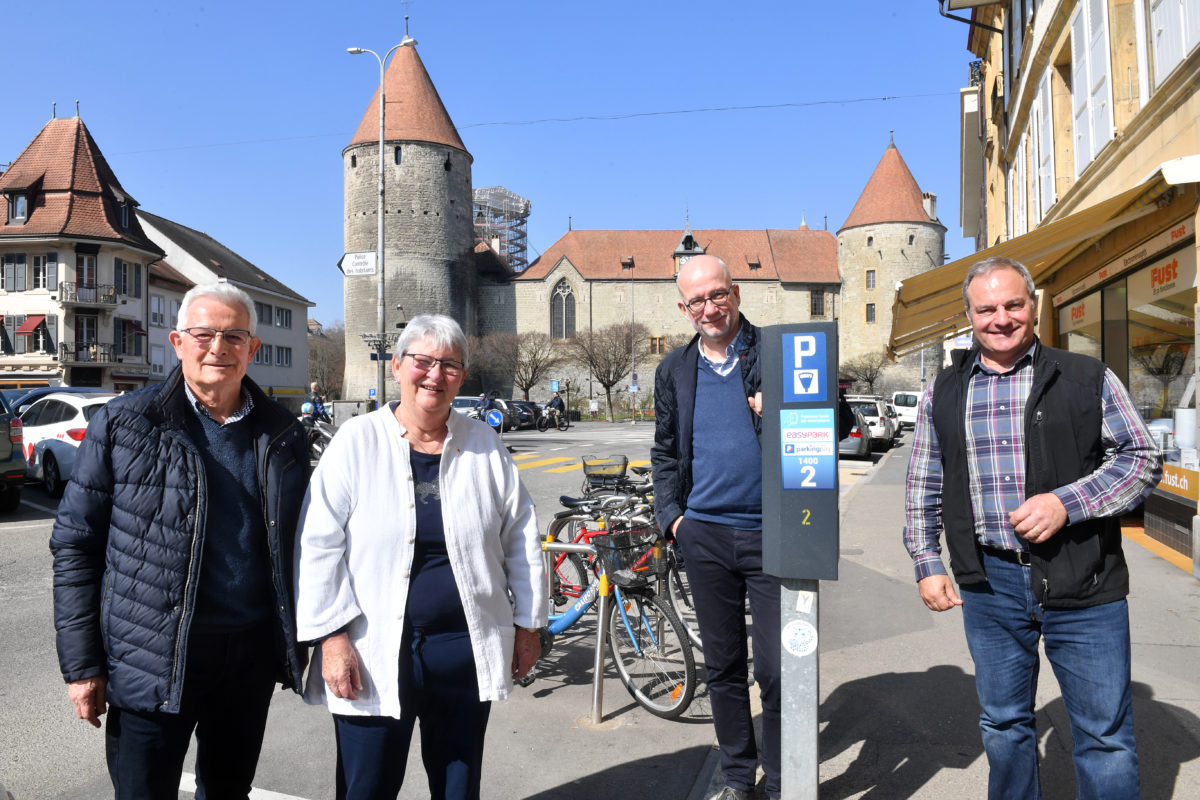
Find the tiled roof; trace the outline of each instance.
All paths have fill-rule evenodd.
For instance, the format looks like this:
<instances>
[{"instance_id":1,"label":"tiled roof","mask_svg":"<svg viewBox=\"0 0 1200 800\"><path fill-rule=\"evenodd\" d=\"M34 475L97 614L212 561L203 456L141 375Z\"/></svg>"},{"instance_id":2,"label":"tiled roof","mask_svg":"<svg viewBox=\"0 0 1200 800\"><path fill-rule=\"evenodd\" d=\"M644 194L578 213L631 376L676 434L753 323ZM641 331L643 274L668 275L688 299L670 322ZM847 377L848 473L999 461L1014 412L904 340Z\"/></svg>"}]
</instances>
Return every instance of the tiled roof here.
<instances>
[{"instance_id":1,"label":"tiled roof","mask_svg":"<svg viewBox=\"0 0 1200 800\"><path fill-rule=\"evenodd\" d=\"M0 192L27 190L31 199L28 219L23 225L0 225L0 235L41 236L64 236L119 241L149 252L161 254L161 250L148 239L131 212L127 230L120 227L119 205L124 202L136 207L136 201L124 191L84 123L78 117L51 119L0 177Z\"/></svg>"},{"instance_id":2,"label":"tiled roof","mask_svg":"<svg viewBox=\"0 0 1200 800\"><path fill-rule=\"evenodd\" d=\"M149 271L152 282L173 284L185 291L191 288L196 284L180 272L172 267L163 259L150 264Z\"/></svg>"},{"instance_id":3,"label":"tiled roof","mask_svg":"<svg viewBox=\"0 0 1200 800\"><path fill-rule=\"evenodd\" d=\"M840 283L837 262L837 240L831 232L810 230L805 226L798 229L735 230L724 229L692 230L697 243L708 254L721 258L728 266L735 281L778 280L788 283ZM675 274L673 254L681 238L681 230L579 230L568 232L549 248L520 275L517 279L542 279L565 257L587 279L673 279ZM632 274L621 265L631 257L634 261Z\"/></svg>"},{"instance_id":4,"label":"tiled roof","mask_svg":"<svg viewBox=\"0 0 1200 800\"><path fill-rule=\"evenodd\" d=\"M385 139L389 141L421 141L441 144L467 151L438 94L414 46L405 46L397 49L386 69L384 81L386 94ZM379 141L379 94L378 86L349 146Z\"/></svg>"},{"instance_id":5,"label":"tiled roof","mask_svg":"<svg viewBox=\"0 0 1200 800\"><path fill-rule=\"evenodd\" d=\"M152 227L215 275L246 287L258 288L291 298L302 304L313 305L308 300L208 235L139 209L137 213Z\"/></svg>"},{"instance_id":6,"label":"tiled roof","mask_svg":"<svg viewBox=\"0 0 1200 800\"><path fill-rule=\"evenodd\" d=\"M889 145L841 230L862 225L894 222L933 222L924 209L922 192L894 143Z\"/></svg>"}]
</instances>

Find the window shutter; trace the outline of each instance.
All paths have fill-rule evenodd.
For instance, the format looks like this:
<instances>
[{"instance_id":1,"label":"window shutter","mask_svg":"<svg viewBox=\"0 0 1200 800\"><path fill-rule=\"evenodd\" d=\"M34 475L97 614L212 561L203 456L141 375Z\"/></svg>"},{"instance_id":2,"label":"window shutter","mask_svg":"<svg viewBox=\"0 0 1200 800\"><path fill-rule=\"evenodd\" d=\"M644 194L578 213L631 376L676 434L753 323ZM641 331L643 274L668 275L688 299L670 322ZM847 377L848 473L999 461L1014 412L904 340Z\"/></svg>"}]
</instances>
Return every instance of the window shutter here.
<instances>
[{"instance_id":1,"label":"window shutter","mask_svg":"<svg viewBox=\"0 0 1200 800\"><path fill-rule=\"evenodd\" d=\"M1090 118L1088 106L1089 94L1089 84L1087 76L1087 56L1084 10L1080 5L1071 21L1071 48L1072 52L1071 75L1071 90L1073 107L1074 135L1074 163L1076 180L1092 159L1090 124Z\"/></svg>"},{"instance_id":2,"label":"window shutter","mask_svg":"<svg viewBox=\"0 0 1200 800\"><path fill-rule=\"evenodd\" d=\"M118 355L123 354L123 334L124 320L114 320L113 327L113 336L114 354Z\"/></svg>"},{"instance_id":3,"label":"window shutter","mask_svg":"<svg viewBox=\"0 0 1200 800\"><path fill-rule=\"evenodd\" d=\"M12 340L16 338L15 335L14 318L10 315L3 315L3 329L0 333L0 348L6 354L10 354L14 352L13 344Z\"/></svg>"},{"instance_id":4,"label":"window shutter","mask_svg":"<svg viewBox=\"0 0 1200 800\"><path fill-rule=\"evenodd\" d=\"M1151 4L1151 20L1154 68L1154 84L1156 89L1181 61L1183 56L1183 35L1178 0L1154 0Z\"/></svg>"},{"instance_id":5,"label":"window shutter","mask_svg":"<svg viewBox=\"0 0 1200 800\"><path fill-rule=\"evenodd\" d=\"M1054 133L1052 95L1050 75L1048 68L1041 81L1038 98L1040 128L1039 133L1039 149L1041 162L1038 166L1042 214L1056 202L1056 190L1054 152Z\"/></svg>"},{"instance_id":6,"label":"window shutter","mask_svg":"<svg viewBox=\"0 0 1200 800\"><path fill-rule=\"evenodd\" d=\"M57 254L53 252L47 254L46 258L47 282L47 288L52 291L57 291Z\"/></svg>"},{"instance_id":7,"label":"window shutter","mask_svg":"<svg viewBox=\"0 0 1200 800\"><path fill-rule=\"evenodd\" d=\"M5 256L3 280L3 286L0 287L9 291L14 291L15 282L15 254L10 253Z\"/></svg>"},{"instance_id":8,"label":"window shutter","mask_svg":"<svg viewBox=\"0 0 1200 800\"><path fill-rule=\"evenodd\" d=\"M16 335L15 337L15 352L18 354L25 353L27 348L26 343L29 337ZM26 315L14 315L13 320L13 330L14 332L26 321Z\"/></svg>"},{"instance_id":9,"label":"window shutter","mask_svg":"<svg viewBox=\"0 0 1200 800\"><path fill-rule=\"evenodd\" d=\"M134 284L133 288L135 297L140 298L142 297L141 286L142 264L138 263L134 263Z\"/></svg>"},{"instance_id":10,"label":"window shutter","mask_svg":"<svg viewBox=\"0 0 1200 800\"><path fill-rule=\"evenodd\" d=\"M46 317L45 323L46 331L46 352L53 354L56 352L56 345L58 337L57 332L57 315L51 314Z\"/></svg>"},{"instance_id":11,"label":"window shutter","mask_svg":"<svg viewBox=\"0 0 1200 800\"><path fill-rule=\"evenodd\" d=\"M132 337L134 342L134 356L143 356L143 340L147 338L134 332Z\"/></svg>"},{"instance_id":12,"label":"window shutter","mask_svg":"<svg viewBox=\"0 0 1200 800\"><path fill-rule=\"evenodd\" d=\"M27 265L26 254L22 253L15 253L15 284L13 284L13 290L18 291L25 291L27 284Z\"/></svg>"},{"instance_id":13,"label":"window shutter","mask_svg":"<svg viewBox=\"0 0 1200 800\"><path fill-rule=\"evenodd\" d=\"M1110 60L1107 29L1107 0L1088 0L1088 68L1090 80L1089 88L1091 112L1092 158L1113 136L1113 116L1110 98L1111 88L1109 77Z\"/></svg>"}]
</instances>

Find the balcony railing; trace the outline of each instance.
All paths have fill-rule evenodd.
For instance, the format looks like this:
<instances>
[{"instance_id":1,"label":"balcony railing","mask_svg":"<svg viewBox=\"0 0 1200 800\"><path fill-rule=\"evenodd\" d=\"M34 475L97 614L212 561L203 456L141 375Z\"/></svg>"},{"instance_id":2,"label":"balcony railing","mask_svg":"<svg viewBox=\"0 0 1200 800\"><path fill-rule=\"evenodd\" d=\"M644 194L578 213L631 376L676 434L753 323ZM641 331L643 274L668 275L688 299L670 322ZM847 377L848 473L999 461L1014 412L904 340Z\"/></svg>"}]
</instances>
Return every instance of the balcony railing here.
<instances>
[{"instance_id":1,"label":"balcony railing","mask_svg":"<svg viewBox=\"0 0 1200 800\"><path fill-rule=\"evenodd\" d=\"M65 363L94 363L98 364L109 363L114 363L114 344L101 342L65 343L60 343L60 362Z\"/></svg>"},{"instance_id":2,"label":"balcony railing","mask_svg":"<svg viewBox=\"0 0 1200 800\"><path fill-rule=\"evenodd\" d=\"M61 282L59 286L61 302L67 304L116 305L117 297L115 286L111 284L85 284L70 282Z\"/></svg>"}]
</instances>

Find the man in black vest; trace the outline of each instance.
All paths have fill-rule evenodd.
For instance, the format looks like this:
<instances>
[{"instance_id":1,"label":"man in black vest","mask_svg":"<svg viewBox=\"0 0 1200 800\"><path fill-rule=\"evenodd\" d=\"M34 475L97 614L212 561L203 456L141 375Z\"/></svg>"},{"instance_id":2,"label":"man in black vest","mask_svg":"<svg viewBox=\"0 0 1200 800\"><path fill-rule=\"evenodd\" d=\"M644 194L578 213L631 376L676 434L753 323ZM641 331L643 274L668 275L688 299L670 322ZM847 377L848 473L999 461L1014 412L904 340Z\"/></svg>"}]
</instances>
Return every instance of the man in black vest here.
<instances>
[{"instance_id":1,"label":"man in black vest","mask_svg":"<svg viewBox=\"0 0 1200 800\"><path fill-rule=\"evenodd\" d=\"M762 742L763 788L769 797L780 797L780 581L762 569L761 408L758 329L739 313L740 293L723 261L713 256L700 254L681 267L677 279L680 309L698 333L688 344L667 354L657 369L655 379L656 428L652 456L656 516L662 529L675 536L681 545L696 606L712 709L726 785L717 800L746 800L754 789L758 754L750 709L744 605L748 596L753 620L754 675L762 700Z\"/></svg>"},{"instance_id":2,"label":"man in black vest","mask_svg":"<svg viewBox=\"0 0 1200 800\"><path fill-rule=\"evenodd\" d=\"M962 607L966 637L975 664L983 742L990 765L989 798L1040 799L1035 708L1040 639L1056 674L1072 726L1079 797L1135 798L1140 793L1132 717L1127 572L1117 517L1139 506L1160 478L1161 460L1152 438L1126 390L1114 373L1094 358L1044 346L1034 334L1037 305L1033 280L1023 264L995 257L972 265L962 291L976 346L959 352L920 400L908 478L905 544L913 559L921 598L932 611ZM940 539L944 533L958 592L942 564Z\"/></svg>"}]
</instances>

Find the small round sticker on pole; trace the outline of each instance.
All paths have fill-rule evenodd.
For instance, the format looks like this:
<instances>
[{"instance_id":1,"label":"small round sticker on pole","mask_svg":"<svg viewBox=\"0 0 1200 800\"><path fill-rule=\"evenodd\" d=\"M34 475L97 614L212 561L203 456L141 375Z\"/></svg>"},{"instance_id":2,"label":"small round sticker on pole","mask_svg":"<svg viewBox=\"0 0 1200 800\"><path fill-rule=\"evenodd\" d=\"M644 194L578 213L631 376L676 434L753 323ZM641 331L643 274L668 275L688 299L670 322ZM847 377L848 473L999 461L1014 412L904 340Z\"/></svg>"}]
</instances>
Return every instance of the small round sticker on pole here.
<instances>
[{"instance_id":1,"label":"small round sticker on pole","mask_svg":"<svg viewBox=\"0 0 1200 800\"><path fill-rule=\"evenodd\" d=\"M782 632L782 644L787 651L794 656L801 657L810 655L817 650L818 638L818 632L812 624L803 620L793 620L786 625Z\"/></svg>"}]
</instances>

